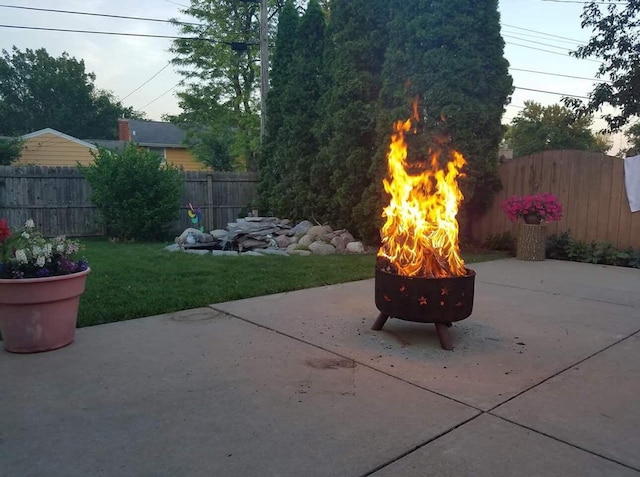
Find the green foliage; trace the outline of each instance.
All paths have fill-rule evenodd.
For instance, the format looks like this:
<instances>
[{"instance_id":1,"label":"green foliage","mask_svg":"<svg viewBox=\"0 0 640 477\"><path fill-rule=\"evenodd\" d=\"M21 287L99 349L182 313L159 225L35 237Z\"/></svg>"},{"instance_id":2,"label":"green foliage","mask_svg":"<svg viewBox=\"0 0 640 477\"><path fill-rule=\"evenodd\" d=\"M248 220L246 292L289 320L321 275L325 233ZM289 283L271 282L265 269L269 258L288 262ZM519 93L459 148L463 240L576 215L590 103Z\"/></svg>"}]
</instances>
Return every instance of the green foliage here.
<instances>
[{"instance_id":1,"label":"green foliage","mask_svg":"<svg viewBox=\"0 0 640 477\"><path fill-rule=\"evenodd\" d=\"M6 138L0 138L0 165L9 165L20 158L22 150L24 143L24 141L19 138Z\"/></svg>"},{"instance_id":2,"label":"green foliage","mask_svg":"<svg viewBox=\"0 0 640 477\"><path fill-rule=\"evenodd\" d=\"M269 104L274 104L275 116L273 123L270 118L267 124L268 144L265 149L265 160L263 164L271 184L266 199L268 210L276 214L296 219L311 217L320 210L318 204L327 197L315 179L323 179L323 174L318 174L314 169L318 145L313 129L319 117L317 106L321 93L321 79L323 72L323 57L325 26L324 14L316 0L310 0L304 14L301 18L292 43L284 47L293 49L286 72L289 76L283 80L282 75L274 77L275 99Z\"/></svg>"},{"instance_id":3,"label":"green foliage","mask_svg":"<svg viewBox=\"0 0 640 477\"><path fill-rule=\"evenodd\" d=\"M508 140L514 151L514 157L519 157L547 150L560 149L573 149L600 152L606 152L610 146L605 137L593 134L589 128L592 122L592 117L588 115L579 115L567 107L556 104L545 107L538 103L531 101L525 101L525 107L512 122L512 126L508 132Z\"/></svg>"},{"instance_id":4,"label":"green foliage","mask_svg":"<svg viewBox=\"0 0 640 477\"><path fill-rule=\"evenodd\" d=\"M3 49L0 64L0 135L16 136L49 127L79 138L110 139L117 139L117 120L121 117L140 117L140 114L116 101L110 92L98 90L94 86L95 74L85 72L84 60L79 61L65 53L57 58L50 56L45 49L32 50L27 49L23 52L14 47L10 53Z\"/></svg>"},{"instance_id":5,"label":"green foliage","mask_svg":"<svg viewBox=\"0 0 640 477\"><path fill-rule=\"evenodd\" d=\"M625 131L625 135L629 143L630 148L629 148L628 152L632 154L629 155L637 155L640 151L640 122L637 122L632 125Z\"/></svg>"},{"instance_id":6,"label":"green foliage","mask_svg":"<svg viewBox=\"0 0 640 477\"><path fill-rule=\"evenodd\" d=\"M602 61L598 71L598 77L610 78L612 82L603 82L596 85L590 95L587 103L583 104L576 100L567 100L568 104L578 111L592 113L600 110L603 105L608 104L616 108L614 114L608 113L603 115L610 130L614 131L625 125L632 118L640 115L640 69L638 65L638 36L637 29L640 18L640 0L629 0L621 2L609 0L601 2L586 2L582 16L582 27L592 29L592 36L588 43L572 54L579 58L599 57Z\"/></svg>"},{"instance_id":7,"label":"green foliage","mask_svg":"<svg viewBox=\"0 0 640 477\"><path fill-rule=\"evenodd\" d=\"M79 166L92 189L91 201L98 207L108 234L121 239L155 239L166 236L167 222L178 218L179 202L184 186L183 177L177 168L171 165L161 165L162 160L160 156L131 144L121 154L101 147L96 155L94 163L88 166Z\"/></svg>"},{"instance_id":8,"label":"green foliage","mask_svg":"<svg viewBox=\"0 0 640 477\"><path fill-rule=\"evenodd\" d=\"M484 243L484 247L490 250L505 251L515 255L516 247L516 239L512 233L507 231L501 234L489 235L486 239Z\"/></svg>"},{"instance_id":9,"label":"green foliage","mask_svg":"<svg viewBox=\"0 0 640 477\"><path fill-rule=\"evenodd\" d=\"M287 0L280 14L275 42L275 50L272 55L271 86L267 100L268 120L259 166L261 180L258 191L260 209L274 214L284 208L284 204L279 195L282 187L283 178L287 173L292 161L284 159L281 154L277 155L282 145L280 142L282 129L289 108L294 106L288 99L288 92L291 87L294 51L292 46L296 40L299 21L299 15L292 0Z\"/></svg>"},{"instance_id":10,"label":"green foliage","mask_svg":"<svg viewBox=\"0 0 640 477\"><path fill-rule=\"evenodd\" d=\"M377 123L379 112L379 96L382 86L382 70L385 52L388 42L389 2L385 0L333 0L327 30L327 45L325 55L326 87L319 103L320 117L316 130L320 148L312 176L318 184L318 189L325 200L321 203L322 209L316 217L352 231L361 237L370 232L370 219L375 225L380 209L369 215L367 208L362 206L362 194L370 184L369 170L375 157L373 153L378 146Z\"/></svg>"},{"instance_id":11,"label":"green foliage","mask_svg":"<svg viewBox=\"0 0 640 477\"><path fill-rule=\"evenodd\" d=\"M636 268L640 268L640 250L634 250L630 247L623 250L616 249L611 243L594 241L589 243L583 241L575 240L568 231L551 235L547 238L546 251L546 258L574 261L587 263L611 265Z\"/></svg>"},{"instance_id":12,"label":"green foliage","mask_svg":"<svg viewBox=\"0 0 640 477\"><path fill-rule=\"evenodd\" d=\"M391 125L394 120L407 118L411 115L410 104L413 98L420 98L420 116L422 127L416 139L422 150L429 145L436 145L435 136L448 139L448 143L464 155L468 163L465 169L467 180L462 184L465 197L465 214L481 212L489 205L500 184L497 174L498 147L503 134L501 119L505 105L512 90L512 80L508 73L508 64L503 54L504 42L501 36L497 1L477 2L454 0L443 2L401 1L392 1L394 14L390 27L391 33L383 72L382 111L378 125L378 135L386 139L379 146L370 174L372 182L364 202L378 212L380 188L376 183L384 173L384 165ZM379 219L372 222L379 224Z\"/></svg>"},{"instance_id":13,"label":"green foliage","mask_svg":"<svg viewBox=\"0 0 640 477\"><path fill-rule=\"evenodd\" d=\"M178 71L190 82L178 94L179 104L183 111L177 118L178 122L190 125L188 141L197 146L195 151L198 158L218 170L232 170L235 160L249 170L256 170L256 156L259 149L259 93L257 89L259 77L259 4L233 0L222 0L214 2L207 0L192 0L183 13L198 20L197 24L176 24L185 38L174 40L171 50L176 56L172 63L182 68ZM232 44L247 44L246 51L237 51L232 48ZM217 41L207 41L213 37Z\"/></svg>"}]
</instances>

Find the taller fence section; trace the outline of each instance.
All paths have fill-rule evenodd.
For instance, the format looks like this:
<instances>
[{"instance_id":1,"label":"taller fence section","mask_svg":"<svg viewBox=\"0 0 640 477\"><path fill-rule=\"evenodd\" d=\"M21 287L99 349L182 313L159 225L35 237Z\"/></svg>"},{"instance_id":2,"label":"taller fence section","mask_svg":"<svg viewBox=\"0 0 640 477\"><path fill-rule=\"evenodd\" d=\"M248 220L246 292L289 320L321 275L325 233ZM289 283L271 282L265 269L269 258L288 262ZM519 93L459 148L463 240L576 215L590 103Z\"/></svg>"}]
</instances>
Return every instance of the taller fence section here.
<instances>
[{"instance_id":1,"label":"taller fence section","mask_svg":"<svg viewBox=\"0 0 640 477\"><path fill-rule=\"evenodd\" d=\"M631 213L624 182L624 159L601 154L582 151L565 150L561 151L548 151L515 159L500 165L499 174L504 189L497 194L493 204L486 214L473 220L472 234L475 240L483 241L489 236L507 232L517 233L517 224L508 220L501 207L502 202L513 195L529 195L539 193L551 193L557 196L564 209L563 220L547 224L548 235L569 230L574 238L583 241L609 242L619 248L633 247L640 250L640 212Z\"/></svg>"},{"instance_id":2,"label":"taller fence section","mask_svg":"<svg viewBox=\"0 0 640 477\"><path fill-rule=\"evenodd\" d=\"M0 217L6 218L11 226L20 227L29 218L33 219L38 227L47 237L62 234L70 236L82 236L103 235L103 230L99 220L99 211L91 201L91 188L78 169L69 167L26 166L22 167L0 166ZM201 225L207 230L226 227L227 223L236 219L240 213L248 207L255 197L258 180L258 173L208 172L186 171L185 175L185 190L180 201L179 218L171 226L176 236L186 228L194 226L188 215L189 204L202 213Z\"/></svg>"}]
</instances>

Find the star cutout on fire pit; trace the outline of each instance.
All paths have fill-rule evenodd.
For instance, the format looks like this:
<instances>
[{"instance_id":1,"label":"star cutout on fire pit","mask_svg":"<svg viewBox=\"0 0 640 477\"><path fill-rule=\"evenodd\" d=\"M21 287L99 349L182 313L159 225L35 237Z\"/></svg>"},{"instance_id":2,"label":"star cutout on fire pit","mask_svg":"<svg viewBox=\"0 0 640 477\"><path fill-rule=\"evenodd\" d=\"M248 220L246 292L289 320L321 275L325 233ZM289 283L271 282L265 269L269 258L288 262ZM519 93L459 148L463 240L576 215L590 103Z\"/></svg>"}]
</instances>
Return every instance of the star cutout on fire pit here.
<instances>
[{"instance_id":1,"label":"star cutout on fire pit","mask_svg":"<svg viewBox=\"0 0 640 477\"><path fill-rule=\"evenodd\" d=\"M449 291L450 290L446 287L445 287L441 289L441 295L443 296L448 295Z\"/></svg>"},{"instance_id":2,"label":"star cutout on fire pit","mask_svg":"<svg viewBox=\"0 0 640 477\"><path fill-rule=\"evenodd\" d=\"M406 287L403 285L402 285L399 290L402 294L403 293L406 291Z\"/></svg>"},{"instance_id":3,"label":"star cutout on fire pit","mask_svg":"<svg viewBox=\"0 0 640 477\"><path fill-rule=\"evenodd\" d=\"M426 306L428 304L428 300L423 296L419 298L419 304L422 306Z\"/></svg>"}]
</instances>

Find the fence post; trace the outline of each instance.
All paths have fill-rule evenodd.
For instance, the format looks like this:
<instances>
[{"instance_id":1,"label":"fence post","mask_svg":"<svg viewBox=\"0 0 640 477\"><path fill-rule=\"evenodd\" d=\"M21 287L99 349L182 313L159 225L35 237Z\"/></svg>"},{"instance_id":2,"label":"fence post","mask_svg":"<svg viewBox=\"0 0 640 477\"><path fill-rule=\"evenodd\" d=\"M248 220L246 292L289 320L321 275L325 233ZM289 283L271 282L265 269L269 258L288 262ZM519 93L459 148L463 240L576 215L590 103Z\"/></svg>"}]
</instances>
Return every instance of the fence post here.
<instances>
[{"instance_id":1,"label":"fence post","mask_svg":"<svg viewBox=\"0 0 640 477\"><path fill-rule=\"evenodd\" d=\"M208 173L207 176L207 222L209 231L215 228L213 213L213 178L211 173Z\"/></svg>"}]
</instances>

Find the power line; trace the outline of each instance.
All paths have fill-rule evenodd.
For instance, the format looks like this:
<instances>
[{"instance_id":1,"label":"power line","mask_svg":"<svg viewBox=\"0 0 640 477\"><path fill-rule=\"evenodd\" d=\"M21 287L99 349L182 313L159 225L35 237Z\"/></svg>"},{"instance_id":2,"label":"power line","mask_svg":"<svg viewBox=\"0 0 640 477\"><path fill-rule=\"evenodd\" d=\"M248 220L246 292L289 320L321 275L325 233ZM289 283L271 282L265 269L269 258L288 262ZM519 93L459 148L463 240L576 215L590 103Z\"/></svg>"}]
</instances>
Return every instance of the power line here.
<instances>
[{"instance_id":1,"label":"power line","mask_svg":"<svg viewBox=\"0 0 640 477\"><path fill-rule=\"evenodd\" d=\"M613 83L610 81L596 78L592 78L576 76L556 73L547 72L532 70L509 67L510 70L517 71L532 73L548 75L576 79L586 80L607 83Z\"/></svg>"},{"instance_id":2,"label":"power line","mask_svg":"<svg viewBox=\"0 0 640 477\"><path fill-rule=\"evenodd\" d=\"M525 38L520 37L507 34L503 34L502 36L508 38L516 39L520 41L523 41L531 43L550 47L560 49L566 51L570 50L569 49L569 48L562 46L553 45L548 43L539 42L534 40L530 40Z\"/></svg>"},{"instance_id":3,"label":"power line","mask_svg":"<svg viewBox=\"0 0 640 477\"><path fill-rule=\"evenodd\" d=\"M26 10L47 12L68 14L103 17L132 20L171 23L175 23L183 25L203 26L205 25L199 23L176 21L174 22L168 19L163 19L143 17L138 17L108 14L88 12L64 10L60 10L23 6L0 4L0 7Z\"/></svg>"},{"instance_id":4,"label":"power line","mask_svg":"<svg viewBox=\"0 0 640 477\"><path fill-rule=\"evenodd\" d=\"M170 61L165 65L158 71L154 74L147 80L128 94L121 99L121 101L123 101L132 95L143 87L156 77L169 66L170 66L171 62Z\"/></svg>"},{"instance_id":5,"label":"power line","mask_svg":"<svg viewBox=\"0 0 640 477\"><path fill-rule=\"evenodd\" d=\"M557 55L568 57L576 59L580 59L586 61L594 62L596 63L600 63L599 61L588 58L577 58L570 56L570 55L558 52L551 51L540 48L529 46L511 42L505 42L506 44L523 47L524 48L531 49Z\"/></svg>"},{"instance_id":6,"label":"power line","mask_svg":"<svg viewBox=\"0 0 640 477\"><path fill-rule=\"evenodd\" d=\"M569 0L540 0L543 1L555 3L559 3L582 4L588 4L595 3L593 4L614 5L627 5L627 3L623 2L617 2L595 1L589 1Z\"/></svg>"},{"instance_id":7,"label":"power line","mask_svg":"<svg viewBox=\"0 0 640 477\"><path fill-rule=\"evenodd\" d=\"M191 8L189 6L181 3L176 2L169 0L164 0L168 3L169 3L180 6L187 8Z\"/></svg>"},{"instance_id":8,"label":"power line","mask_svg":"<svg viewBox=\"0 0 640 477\"><path fill-rule=\"evenodd\" d=\"M180 85L181 81L177 83L169 89L164 92L143 106L139 108L136 109L141 110L142 110L170 92Z\"/></svg>"},{"instance_id":9,"label":"power line","mask_svg":"<svg viewBox=\"0 0 640 477\"><path fill-rule=\"evenodd\" d=\"M518 89L528 91L544 93L549 94L559 95L561 96L577 98L582 99L589 99L588 97L582 96L563 93L556 92L544 90L534 89L522 87L514 86L515 89Z\"/></svg>"},{"instance_id":10,"label":"power line","mask_svg":"<svg viewBox=\"0 0 640 477\"><path fill-rule=\"evenodd\" d=\"M577 46L582 44L576 40L561 39L557 39L552 37L543 36L543 34L534 33L526 33L522 31L503 31L503 35L505 33L507 34L516 35L533 38L537 39L542 40L552 41L558 43L565 43L570 44L573 46Z\"/></svg>"},{"instance_id":11,"label":"power line","mask_svg":"<svg viewBox=\"0 0 640 477\"><path fill-rule=\"evenodd\" d=\"M502 23L502 26L530 32L542 34L547 36L561 39L568 40L578 43L582 43L582 40L578 40L562 36L552 34L536 30L526 28L508 24Z\"/></svg>"}]
</instances>

